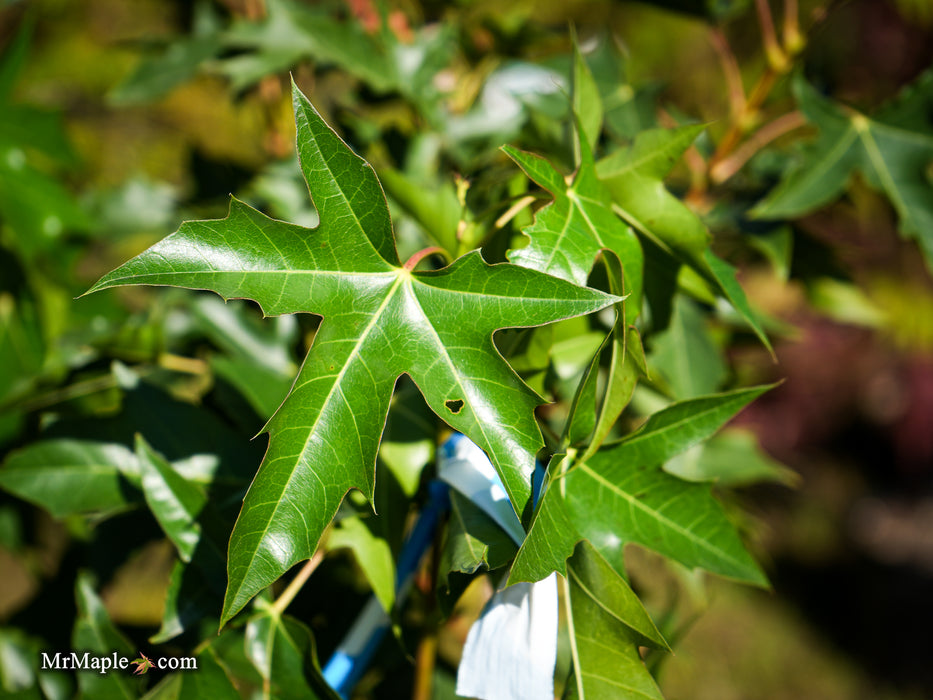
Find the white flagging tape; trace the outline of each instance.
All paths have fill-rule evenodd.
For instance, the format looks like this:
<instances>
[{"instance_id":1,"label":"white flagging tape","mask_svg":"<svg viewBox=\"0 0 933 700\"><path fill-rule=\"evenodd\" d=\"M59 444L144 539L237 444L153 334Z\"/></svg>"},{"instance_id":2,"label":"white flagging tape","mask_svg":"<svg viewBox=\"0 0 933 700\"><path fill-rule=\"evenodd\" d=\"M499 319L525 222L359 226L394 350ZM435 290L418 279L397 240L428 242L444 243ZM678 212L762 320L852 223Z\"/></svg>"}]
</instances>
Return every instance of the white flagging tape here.
<instances>
[{"instance_id":1,"label":"white flagging tape","mask_svg":"<svg viewBox=\"0 0 933 700\"><path fill-rule=\"evenodd\" d=\"M556 660L558 620L558 598L556 573L537 583L519 583L498 591L470 630L458 671L456 691L458 695L488 700L553 700L553 676ZM498 524L520 545L525 535L495 470L483 451L464 436L456 436L444 444L444 461L438 475L453 488L469 498Z\"/></svg>"}]
</instances>

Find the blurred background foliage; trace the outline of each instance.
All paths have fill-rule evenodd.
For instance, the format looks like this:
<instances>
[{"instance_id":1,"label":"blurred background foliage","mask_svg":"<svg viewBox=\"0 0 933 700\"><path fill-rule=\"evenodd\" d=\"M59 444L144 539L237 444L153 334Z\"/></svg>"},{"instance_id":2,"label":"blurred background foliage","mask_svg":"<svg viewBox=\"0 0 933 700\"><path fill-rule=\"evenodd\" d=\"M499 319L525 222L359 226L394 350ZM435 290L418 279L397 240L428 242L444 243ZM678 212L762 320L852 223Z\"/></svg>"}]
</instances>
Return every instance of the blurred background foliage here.
<instances>
[{"instance_id":1,"label":"blurred background foliage","mask_svg":"<svg viewBox=\"0 0 933 700\"><path fill-rule=\"evenodd\" d=\"M930 240L931 157L920 175L920 204L901 197L864 166L843 173L844 189L798 209L772 195L786 173L813 171L814 112L825 98L923 134L922 154L932 133L933 5L927 0L800 0L798 24L782 24L785 3L770 8L785 43L777 49L762 40L762 2L747 0L664 0L648 3L572 0L347 2L122 0L5 0L0 7L0 447L5 460L0 511L0 691L12 697L71 697L75 679L37 672L37 649L71 649L74 620L117 626L130 654L162 638L178 653L213 635L217 614L176 638L165 591L177 589L177 558L130 482L140 480L134 433L146 424L146 440L190 480L208 485L215 509L231 519L264 449L264 437L251 441L284 395L314 330L314 319L285 317L261 323L254 307L192 293L134 288L76 299L99 276L175 229L183 219L224 216L230 192L282 219L313 226L317 220L295 163L288 71L321 112L377 169L393 209L402 257L436 243L458 254L481 245L491 262L516 243L541 197L497 147L507 143L539 152L570 173L574 160L570 127L571 35L575 31L607 112L601 150L627 145L644 128L699 122L707 128L666 182L713 229L717 252L740 268L740 279L775 340L776 362L747 332L698 296L681 296L648 344L655 385L635 397L646 407L660 394L685 399L734 383L786 378L781 387L757 402L705 453L688 454L673 467L680 475L702 474L704 459L736 465L738 485L763 474L777 480L732 493L746 508L747 528L774 584L774 593L743 590L722 581L693 591L647 554L634 557L641 591L653 611L677 612L677 654L658 661L659 682L668 698L919 698L933 695L928 627L933 605L933 281L916 238ZM367 574L346 551L328 558L289 610L313 630L324 659L367 597ZM535 356L533 339L515 353L515 366L532 385L559 401L600 342L571 324L559 333L551 367ZM479 577L441 629L435 695L448 696L463 639L490 586ZM385 488L414 496L432 448L413 415L395 429L405 457L382 453L394 477ZM410 692L404 646L387 644L359 693L386 698ZM125 448L101 461L124 466L101 472L69 440L103 438ZM435 612L416 598L405 622L411 630L428 625ZM381 524L396 550L406 514L390 511ZM225 632L210 647L244 668ZM47 467L45 481L17 482L17 468ZM112 690L78 679L83 694L100 698ZM807 88L815 110L800 116Z\"/></svg>"}]
</instances>

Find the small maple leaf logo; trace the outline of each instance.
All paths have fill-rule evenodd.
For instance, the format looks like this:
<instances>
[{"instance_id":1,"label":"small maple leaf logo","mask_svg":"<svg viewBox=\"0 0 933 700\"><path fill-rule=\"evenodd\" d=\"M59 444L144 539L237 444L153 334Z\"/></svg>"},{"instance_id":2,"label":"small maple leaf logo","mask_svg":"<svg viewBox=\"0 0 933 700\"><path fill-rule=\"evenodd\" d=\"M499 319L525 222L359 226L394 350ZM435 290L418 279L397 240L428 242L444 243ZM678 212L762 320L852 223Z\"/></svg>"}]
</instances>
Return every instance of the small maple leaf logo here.
<instances>
[{"instance_id":1,"label":"small maple leaf logo","mask_svg":"<svg viewBox=\"0 0 933 700\"><path fill-rule=\"evenodd\" d=\"M138 665L134 673L136 675L144 675L153 665L152 661L143 653L139 652L140 658L135 659L130 663Z\"/></svg>"}]
</instances>

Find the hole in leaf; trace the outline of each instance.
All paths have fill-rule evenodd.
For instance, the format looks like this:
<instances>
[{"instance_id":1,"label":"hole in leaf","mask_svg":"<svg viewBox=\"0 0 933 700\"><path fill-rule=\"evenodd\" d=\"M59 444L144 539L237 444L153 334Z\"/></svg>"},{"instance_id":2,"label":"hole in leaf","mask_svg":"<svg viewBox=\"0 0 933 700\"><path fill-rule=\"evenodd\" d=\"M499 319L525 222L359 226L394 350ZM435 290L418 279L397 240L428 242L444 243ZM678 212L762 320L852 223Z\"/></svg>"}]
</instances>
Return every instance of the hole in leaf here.
<instances>
[{"instance_id":1,"label":"hole in leaf","mask_svg":"<svg viewBox=\"0 0 933 700\"><path fill-rule=\"evenodd\" d=\"M461 410L463 408L464 402L462 399L457 399L453 400L447 400L445 403L446 408L454 414L458 414Z\"/></svg>"}]
</instances>

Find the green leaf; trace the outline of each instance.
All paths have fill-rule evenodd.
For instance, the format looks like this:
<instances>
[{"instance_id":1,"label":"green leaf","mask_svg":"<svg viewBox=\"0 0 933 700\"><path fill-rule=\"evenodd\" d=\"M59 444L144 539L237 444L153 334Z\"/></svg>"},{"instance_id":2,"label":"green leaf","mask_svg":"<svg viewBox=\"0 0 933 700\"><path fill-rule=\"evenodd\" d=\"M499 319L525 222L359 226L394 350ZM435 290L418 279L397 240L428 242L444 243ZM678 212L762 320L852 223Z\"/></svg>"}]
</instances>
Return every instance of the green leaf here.
<instances>
[{"instance_id":1,"label":"green leaf","mask_svg":"<svg viewBox=\"0 0 933 700\"><path fill-rule=\"evenodd\" d=\"M154 644L160 644L172 639L191 627L200 624L205 617L218 615L222 602L222 582L215 580L213 587L205 574L195 563L187 564L181 561L176 561L171 572L160 629L148 640Z\"/></svg>"},{"instance_id":2,"label":"green leaf","mask_svg":"<svg viewBox=\"0 0 933 700\"><path fill-rule=\"evenodd\" d=\"M627 300L633 318L638 312L642 282L643 255L637 237L612 211L608 191L596 177L589 144L581 141L581 164L570 185L544 158L506 146L502 148L531 179L554 197L554 201L537 213L534 224L523 231L530 238L529 246L510 251L508 258L511 262L574 282L584 286L598 253L604 249L613 251L622 263L625 294L633 295Z\"/></svg>"},{"instance_id":3,"label":"green leaf","mask_svg":"<svg viewBox=\"0 0 933 700\"><path fill-rule=\"evenodd\" d=\"M587 539L620 575L624 572L622 556L625 543L636 543L658 552L690 568L702 568L713 573L764 586L767 580L747 552L706 485L688 484L663 472L659 465L709 437L742 408L770 387L755 387L677 403L651 416L640 430L563 471L553 463L549 470L550 479L535 519L510 574L510 582L540 580L553 571L566 572L566 562L578 540Z\"/></svg>"},{"instance_id":4,"label":"green leaf","mask_svg":"<svg viewBox=\"0 0 933 700\"><path fill-rule=\"evenodd\" d=\"M704 125L689 125L671 129L654 129L641 132L630 146L616 151L598 162L595 167L598 176L610 191L616 211L637 230L664 247L693 256L699 255L708 247L710 236L703 223L678 199L663 186L663 179L704 129Z\"/></svg>"},{"instance_id":5,"label":"green leaf","mask_svg":"<svg viewBox=\"0 0 933 700\"><path fill-rule=\"evenodd\" d=\"M217 56L223 49L219 31L219 23L210 2L195 2L194 30L190 37L175 37L158 53L144 57L133 72L111 91L108 97L115 106L130 106L158 99L170 93L173 89L194 78L204 62Z\"/></svg>"},{"instance_id":6,"label":"green leaf","mask_svg":"<svg viewBox=\"0 0 933 700\"><path fill-rule=\"evenodd\" d=\"M447 585L449 572L460 572L466 574L473 574L480 570L493 570L505 565L514 557L517 547L509 535L481 510L470 501L451 489L450 495L451 511L446 545L443 551L439 572L440 583Z\"/></svg>"},{"instance_id":7,"label":"green leaf","mask_svg":"<svg viewBox=\"0 0 933 700\"><path fill-rule=\"evenodd\" d=\"M40 638L27 635L22 629L10 627L0 627L0 695L11 700L64 700L75 697L73 677L63 671L41 669L41 651L49 652L50 646Z\"/></svg>"},{"instance_id":8,"label":"green leaf","mask_svg":"<svg viewBox=\"0 0 933 700\"><path fill-rule=\"evenodd\" d=\"M0 406L8 404L19 398L29 395L42 368L43 359L45 354L40 324L33 307L15 298L7 292L0 292Z\"/></svg>"},{"instance_id":9,"label":"green leaf","mask_svg":"<svg viewBox=\"0 0 933 700\"><path fill-rule=\"evenodd\" d=\"M653 337L652 342L651 366L666 380L674 396L679 399L687 399L714 393L726 378L727 369L718 348L713 341L706 326L706 319L694 302L681 294L675 300L674 310L670 324L665 331Z\"/></svg>"},{"instance_id":10,"label":"green leaf","mask_svg":"<svg viewBox=\"0 0 933 700\"><path fill-rule=\"evenodd\" d=\"M665 471L680 478L692 481L714 481L722 485L740 486L762 481L770 481L792 485L798 483L800 478L797 473L778 462L762 451L756 435L747 429L737 428L728 428L701 445L696 446L664 464Z\"/></svg>"},{"instance_id":11,"label":"green leaf","mask_svg":"<svg viewBox=\"0 0 933 700\"><path fill-rule=\"evenodd\" d=\"M270 698L339 700L339 696L323 681L317 662L314 641L310 631L304 624L290 617L280 615L267 605L263 610L251 618L246 626L245 641L246 654L263 679L262 699L266 700Z\"/></svg>"},{"instance_id":12,"label":"green leaf","mask_svg":"<svg viewBox=\"0 0 933 700\"><path fill-rule=\"evenodd\" d=\"M931 120L923 105L929 102L933 93L933 79L928 73L906 92L902 98L881 109L874 119L821 95L800 76L794 80L793 89L801 109L811 123L819 129L819 137L805 153L798 165L786 173L780 185L751 212L755 215L767 219L795 218L815 210L835 200L844 191L855 171L861 173L870 185L887 196L899 216L901 232L906 237L917 239L929 265L933 270L933 184L930 179L929 168L933 158L933 138L930 134Z\"/></svg>"},{"instance_id":13,"label":"green leaf","mask_svg":"<svg viewBox=\"0 0 933 700\"><path fill-rule=\"evenodd\" d=\"M453 184L446 180L436 184L429 184L392 168L382 168L380 172L380 179L387 195L406 211L434 240L438 245L443 247L452 254L456 254L458 248L457 231L463 212L463 207L459 201Z\"/></svg>"},{"instance_id":14,"label":"green leaf","mask_svg":"<svg viewBox=\"0 0 933 700\"><path fill-rule=\"evenodd\" d=\"M222 664L218 654L213 645L208 645L197 654L197 671L170 674L147 694L143 696L143 700L199 700L206 698L221 700L240 700L241 696L228 673Z\"/></svg>"},{"instance_id":15,"label":"green leaf","mask_svg":"<svg viewBox=\"0 0 933 700\"><path fill-rule=\"evenodd\" d=\"M590 70L582 55L577 38L574 31L573 38L573 110L579 122L580 139L585 139L587 144L595 146L598 142L603 120L603 109L598 87Z\"/></svg>"},{"instance_id":16,"label":"green leaf","mask_svg":"<svg viewBox=\"0 0 933 700\"><path fill-rule=\"evenodd\" d=\"M764 345L771 351L770 344L735 277L735 270L709 250L710 236L703 222L678 199L663 186L663 179L703 129L703 125L688 125L669 130L657 129L641 132L629 148L619 150L596 163L596 171L611 193L615 209L627 222L666 252L689 264L717 289L743 317Z\"/></svg>"},{"instance_id":17,"label":"green leaf","mask_svg":"<svg viewBox=\"0 0 933 700\"><path fill-rule=\"evenodd\" d=\"M327 549L331 551L343 548L347 548L351 550L364 573L382 607L387 611L391 611L395 598L395 580L396 576L393 553L387 541L373 532L371 518L366 521L359 517L342 518L339 523L331 532L327 541Z\"/></svg>"},{"instance_id":18,"label":"green leaf","mask_svg":"<svg viewBox=\"0 0 933 700\"><path fill-rule=\"evenodd\" d=\"M327 126L301 92L293 88L301 165L320 214L320 226L312 230L270 219L235 199L225 220L185 223L180 230L100 280L90 291L130 284L158 284L210 289L225 297L254 298L267 314L310 312L325 317L289 396L267 426L272 435L264 462L251 486L231 538L228 561L228 590L223 617L224 622L295 563L311 557L321 536L348 490L358 488L372 501L376 454L395 380L405 372L415 381L433 411L489 453L519 513L528 505L535 454L542 443L533 412L539 399L521 382L496 350L491 338L495 329L539 325L605 308L619 298L510 264L488 265L476 250L437 272L411 272L399 265L385 200L374 171Z\"/></svg>"},{"instance_id":19,"label":"green leaf","mask_svg":"<svg viewBox=\"0 0 933 700\"><path fill-rule=\"evenodd\" d=\"M320 64L336 64L362 79L378 91L388 91L397 85L395 65L380 45L362 29L358 21L334 17L331 12L287 0L265 0L266 17L258 22L242 18L223 33L223 42L226 47L237 50L240 54L220 62L217 69L232 80L235 92L244 89L268 74L287 70L304 58L309 58ZM245 49L253 53L242 54Z\"/></svg>"},{"instance_id":20,"label":"green leaf","mask_svg":"<svg viewBox=\"0 0 933 700\"><path fill-rule=\"evenodd\" d=\"M201 529L197 519L207 501L206 494L177 473L167 461L150 447L141 436L137 436L136 447L136 455L139 461L143 491L148 505L165 533L175 546L182 561L189 562L201 536Z\"/></svg>"},{"instance_id":21,"label":"green leaf","mask_svg":"<svg viewBox=\"0 0 933 700\"><path fill-rule=\"evenodd\" d=\"M0 471L0 487L47 510L58 519L69 515L112 511L140 501L140 494L131 481L138 481L139 466L133 453L123 445L66 439L58 439L38 442L11 454Z\"/></svg>"},{"instance_id":22,"label":"green leaf","mask_svg":"<svg viewBox=\"0 0 933 700\"><path fill-rule=\"evenodd\" d=\"M72 649L82 652L87 651L92 656L111 656L115 653L121 656L132 657L134 652L128 641L114 626L102 602L95 592L89 575L81 572L77 578L75 592L78 610L72 637ZM99 670L83 670L77 673L80 696L92 700L134 700L139 697L138 684L130 677L118 671L101 674Z\"/></svg>"},{"instance_id":23,"label":"green leaf","mask_svg":"<svg viewBox=\"0 0 933 700\"><path fill-rule=\"evenodd\" d=\"M568 595L566 601L571 650L574 667L568 697L590 700L601 698L635 700L650 698L662 700L662 696L640 656L639 645L646 645L667 648L666 643L635 594L628 585L591 546L584 542L579 545L569 564L567 581Z\"/></svg>"}]
</instances>

